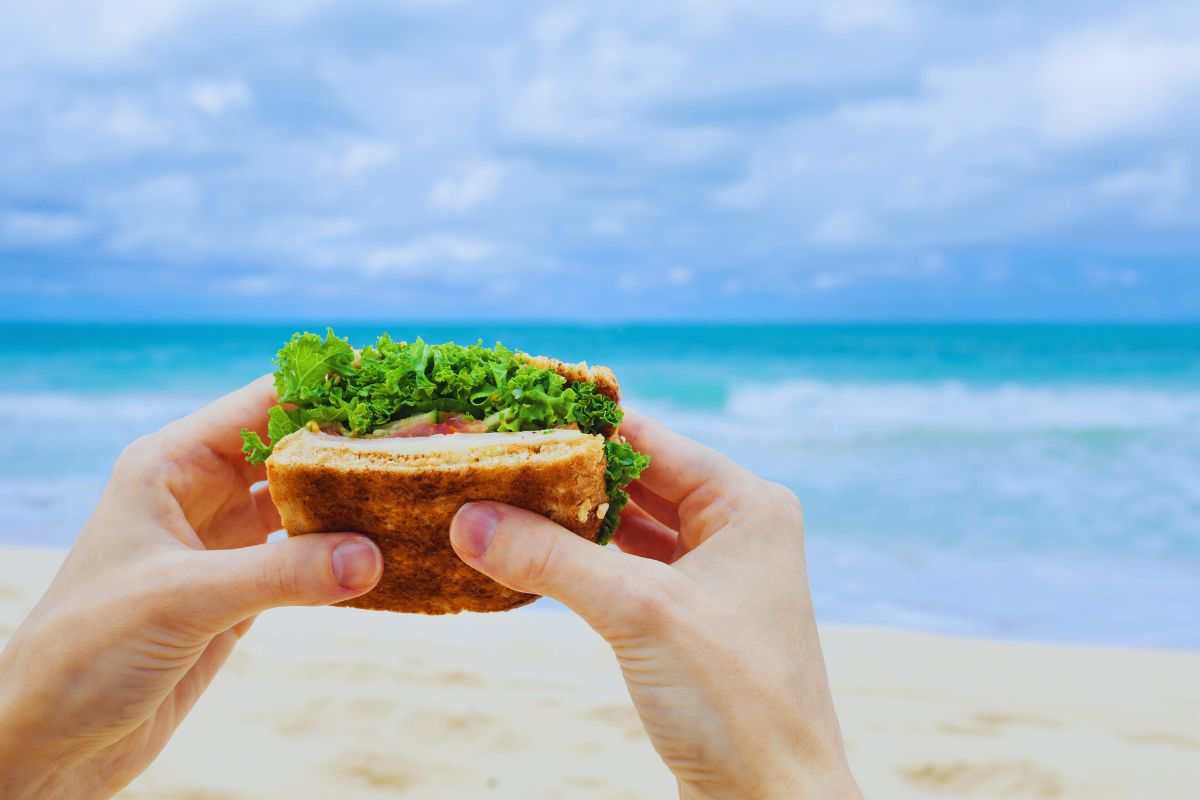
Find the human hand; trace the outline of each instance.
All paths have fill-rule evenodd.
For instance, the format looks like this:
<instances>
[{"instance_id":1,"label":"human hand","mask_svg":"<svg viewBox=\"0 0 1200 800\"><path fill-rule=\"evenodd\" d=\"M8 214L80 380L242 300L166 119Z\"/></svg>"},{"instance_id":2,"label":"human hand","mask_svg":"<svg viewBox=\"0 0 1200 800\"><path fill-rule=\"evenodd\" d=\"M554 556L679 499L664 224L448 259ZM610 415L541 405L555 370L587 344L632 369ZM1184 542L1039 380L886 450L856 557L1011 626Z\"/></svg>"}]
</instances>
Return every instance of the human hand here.
<instances>
[{"instance_id":1,"label":"human hand","mask_svg":"<svg viewBox=\"0 0 1200 800\"><path fill-rule=\"evenodd\" d=\"M267 535L282 526L265 487L251 488L265 477L265 468L246 464L240 451L240 428L265 430L266 409L276 401L271 381L266 377L130 445L120 457L102 497L51 586L0 655L0 798L100 798L114 795L152 761L209 684L257 613L275 606L331 604L367 592L377 583L383 567L379 551L368 539L348 534L318 534L265 544Z\"/></svg>"},{"instance_id":2,"label":"human hand","mask_svg":"<svg viewBox=\"0 0 1200 800\"><path fill-rule=\"evenodd\" d=\"M859 798L860 794L848 767L828 684L808 587L801 508L791 491L760 479L717 453L630 412L619 430L639 450L652 455L651 467L629 488L634 501L625 509L615 542L623 552L601 549L540 516L496 503L469 503L458 512L451 530L451 544L467 563L511 588L555 597L578 613L612 645L635 705L654 746L678 780L681 798Z\"/></svg>"}]
</instances>

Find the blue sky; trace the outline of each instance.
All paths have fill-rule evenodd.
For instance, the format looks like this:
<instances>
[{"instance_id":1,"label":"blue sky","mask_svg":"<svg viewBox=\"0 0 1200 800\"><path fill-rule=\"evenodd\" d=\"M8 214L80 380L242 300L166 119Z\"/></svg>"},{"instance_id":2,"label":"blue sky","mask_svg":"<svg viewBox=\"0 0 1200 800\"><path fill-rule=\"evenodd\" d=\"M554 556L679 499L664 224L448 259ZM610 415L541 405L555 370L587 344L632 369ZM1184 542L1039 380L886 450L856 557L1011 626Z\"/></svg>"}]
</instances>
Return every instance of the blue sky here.
<instances>
[{"instance_id":1,"label":"blue sky","mask_svg":"<svg viewBox=\"0 0 1200 800\"><path fill-rule=\"evenodd\" d=\"M6 9L0 37L0 316L14 318L323 318L464 317L829 319L834 318L1200 318L1200 206L1196 184L1200 115L1200 7L1195 3L1056 3L1037 11L984 11L981 4L856 0L821 2L532 2L522 3L127 0L121 3L47 0Z\"/></svg>"}]
</instances>

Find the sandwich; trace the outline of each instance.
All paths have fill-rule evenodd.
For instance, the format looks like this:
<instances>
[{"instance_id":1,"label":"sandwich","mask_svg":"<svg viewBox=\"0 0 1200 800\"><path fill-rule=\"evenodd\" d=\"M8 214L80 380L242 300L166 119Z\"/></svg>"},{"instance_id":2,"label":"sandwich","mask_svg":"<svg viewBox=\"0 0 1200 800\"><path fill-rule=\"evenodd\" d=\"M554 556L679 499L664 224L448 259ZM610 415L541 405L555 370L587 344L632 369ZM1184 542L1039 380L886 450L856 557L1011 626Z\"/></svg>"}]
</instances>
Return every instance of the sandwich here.
<instances>
[{"instance_id":1,"label":"sandwich","mask_svg":"<svg viewBox=\"0 0 1200 800\"><path fill-rule=\"evenodd\" d=\"M355 530L373 539L384 556L382 581L369 593L342 603L352 607L431 614L507 610L532 602L537 597L507 588L462 563L449 544L449 526L457 510L467 501L502 501L543 515L600 546L611 540L629 496L624 488L648 466L650 458L635 451L617 432L622 417L619 382L609 368L568 363L494 346L394 341L384 334L372 345L356 349L329 329L324 336L298 332L276 355L275 384L279 403L268 411L267 442L255 431L242 431L243 451L251 464L265 463L271 495L289 535Z\"/></svg>"}]
</instances>

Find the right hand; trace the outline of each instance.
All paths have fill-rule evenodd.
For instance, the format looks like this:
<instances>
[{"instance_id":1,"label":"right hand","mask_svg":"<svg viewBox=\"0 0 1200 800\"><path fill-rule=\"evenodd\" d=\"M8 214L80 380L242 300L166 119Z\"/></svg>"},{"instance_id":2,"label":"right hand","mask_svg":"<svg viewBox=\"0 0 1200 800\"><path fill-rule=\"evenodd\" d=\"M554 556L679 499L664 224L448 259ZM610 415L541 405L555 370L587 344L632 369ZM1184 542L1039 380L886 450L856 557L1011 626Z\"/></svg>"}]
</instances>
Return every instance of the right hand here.
<instances>
[{"instance_id":1,"label":"right hand","mask_svg":"<svg viewBox=\"0 0 1200 800\"><path fill-rule=\"evenodd\" d=\"M498 503L468 503L458 512L451 529L451 544L466 563L512 589L555 597L583 617L614 649L635 706L658 753L677 778L681 798L861 798L848 766L827 679L812 607L805 562L802 508L790 490L760 479L714 451L677 434L641 415L627 413L620 432L639 450L652 456L652 465L630 489L634 501L624 511L616 542L622 552L600 548L538 515Z\"/></svg>"}]
</instances>

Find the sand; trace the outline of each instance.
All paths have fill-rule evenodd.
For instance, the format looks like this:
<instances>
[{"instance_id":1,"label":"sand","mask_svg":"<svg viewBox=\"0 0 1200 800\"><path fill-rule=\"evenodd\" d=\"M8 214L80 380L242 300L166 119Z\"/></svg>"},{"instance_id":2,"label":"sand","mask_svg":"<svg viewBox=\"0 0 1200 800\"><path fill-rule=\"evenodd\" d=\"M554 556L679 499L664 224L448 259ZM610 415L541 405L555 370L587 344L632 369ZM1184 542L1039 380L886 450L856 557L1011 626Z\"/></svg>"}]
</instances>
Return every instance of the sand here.
<instances>
[{"instance_id":1,"label":"sand","mask_svg":"<svg viewBox=\"0 0 1200 800\"><path fill-rule=\"evenodd\" d=\"M159 760L123 795L126 800L241 800L268 798L657 798L673 796L673 782L647 743L606 646L574 616L538 606L502 615L424 618L340 609L283 609L264 615ZM1191 798L1200 794L1200 654L994 643L880 630L827 628L822 631L853 765L869 798ZM0 641L7 637L49 579L62 553L50 550L0 549Z\"/></svg>"}]
</instances>

